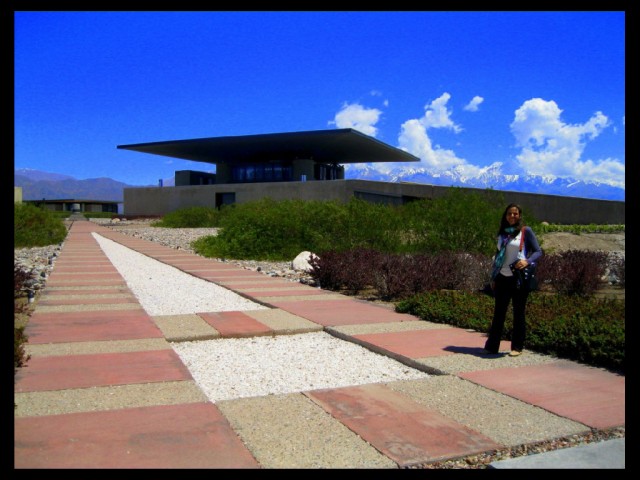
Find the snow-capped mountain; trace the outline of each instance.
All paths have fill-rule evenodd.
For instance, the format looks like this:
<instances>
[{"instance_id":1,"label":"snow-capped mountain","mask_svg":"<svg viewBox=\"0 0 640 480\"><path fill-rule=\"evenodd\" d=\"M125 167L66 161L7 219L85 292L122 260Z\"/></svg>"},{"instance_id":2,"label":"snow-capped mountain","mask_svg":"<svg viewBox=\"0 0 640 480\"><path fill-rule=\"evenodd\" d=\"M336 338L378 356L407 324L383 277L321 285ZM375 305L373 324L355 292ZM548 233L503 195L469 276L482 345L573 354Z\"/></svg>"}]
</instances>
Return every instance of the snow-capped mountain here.
<instances>
[{"instance_id":1,"label":"snow-capped mountain","mask_svg":"<svg viewBox=\"0 0 640 480\"><path fill-rule=\"evenodd\" d=\"M492 166L482 170L478 175L471 177L455 169L439 172L433 172L424 168L408 167L401 167L393 168L387 172L380 171L368 164L355 164L347 166L344 178L391 182L408 182L441 186L452 186L484 189L489 188L501 191L515 191L528 193L567 196L607 200L625 201L625 189L598 182L587 182L573 179L548 176L508 174L500 172L499 166Z\"/></svg>"}]
</instances>

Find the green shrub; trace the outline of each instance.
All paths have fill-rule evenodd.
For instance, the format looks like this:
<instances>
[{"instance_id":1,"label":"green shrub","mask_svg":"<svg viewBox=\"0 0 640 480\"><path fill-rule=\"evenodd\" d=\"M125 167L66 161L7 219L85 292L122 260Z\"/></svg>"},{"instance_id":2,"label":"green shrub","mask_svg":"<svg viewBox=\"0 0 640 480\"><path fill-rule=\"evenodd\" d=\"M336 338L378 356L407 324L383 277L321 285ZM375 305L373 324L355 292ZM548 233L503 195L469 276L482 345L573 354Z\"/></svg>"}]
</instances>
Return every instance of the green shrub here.
<instances>
[{"instance_id":1,"label":"green shrub","mask_svg":"<svg viewBox=\"0 0 640 480\"><path fill-rule=\"evenodd\" d=\"M62 220L50 211L27 203L23 203L14 205L14 247L18 248L23 247L37 247L57 244L62 242L66 238L67 230Z\"/></svg>"},{"instance_id":2,"label":"green shrub","mask_svg":"<svg viewBox=\"0 0 640 480\"><path fill-rule=\"evenodd\" d=\"M605 224L607 225L597 224L579 225L573 224L569 225L551 224L542 224L536 228L540 233L567 232L576 234L587 233L616 233L625 232L625 224Z\"/></svg>"},{"instance_id":3,"label":"green shrub","mask_svg":"<svg viewBox=\"0 0 640 480\"><path fill-rule=\"evenodd\" d=\"M497 233L501 216L506 205L501 193L486 191L484 195L479 192L467 192L457 187L451 187L444 196L431 199L423 199L410 202L403 207L403 212L406 240L410 246L409 250L416 253L448 251L473 253L494 254ZM529 225L533 219L527 219Z\"/></svg>"},{"instance_id":4,"label":"green shrub","mask_svg":"<svg viewBox=\"0 0 640 480\"><path fill-rule=\"evenodd\" d=\"M319 253L327 251L339 252L358 249L370 249L385 253L431 253L445 251L494 254L495 238L504 205L501 196L490 192L486 195L472 193L453 187L446 195L432 200L420 199L398 206L370 202L353 197L347 202L332 201L276 200L265 198L258 201L232 205L219 220L220 231L216 237L201 239L195 244L196 251L203 256L222 258L265 260L290 260L303 250ZM195 222L173 224L167 215L158 226L195 226Z\"/></svg>"},{"instance_id":5,"label":"green shrub","mask_svg":"<svg viewBox=\"0 0 640 480\"><path fill-rule=\"evenodd\" d=\"M492 320L494 301L492 297L483 294L452 290L435 290L415 295L396 303L396 311L402 313L409 313L429 322L446 324L462 328L469 328L483 332L488 332Z\"/></svg>"},{"instance_id":6,"label":"green shrub","mask_svg":"<svg viewBox=\"0 0 640 480\"><path fill-rule=\"evenodd\" d=\"M625 302L621 300L559 295L533 295L527 308L527 343L531 349L543 353L548 353L588 364L625 371Z\"/></svg>"},{"instance_id":7,"label":"green shrub","mask_svg":"<svg viewBox=\"0 0 640 480\"><path fill-rule=\"evenodd\" d=\"M213 228L218 227L219 221L222 215L221 210L212 207L196 206L177 210L167 214L157 221L152 222L152 226L170 228Z\"/></svg>"}]
</instances>

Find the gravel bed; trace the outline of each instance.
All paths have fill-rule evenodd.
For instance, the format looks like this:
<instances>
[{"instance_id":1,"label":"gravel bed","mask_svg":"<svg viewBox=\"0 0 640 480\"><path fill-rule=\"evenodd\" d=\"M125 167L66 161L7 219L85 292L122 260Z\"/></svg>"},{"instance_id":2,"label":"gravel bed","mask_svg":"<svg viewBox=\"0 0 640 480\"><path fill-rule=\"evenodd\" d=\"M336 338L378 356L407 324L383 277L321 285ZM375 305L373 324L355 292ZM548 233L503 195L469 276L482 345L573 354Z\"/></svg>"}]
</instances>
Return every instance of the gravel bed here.
<instances>
[{"instance_id":1,"label":"gravel bed","mask_svg":"<svg viewBox=\"0 0 640 480\"><path fill-rule=\"evenodd\" d=\"M119 221L114 223L109 219L90 219L94 222L106 226L112 230L141 239L158 243L164 246L191 253L195 253L191 245L193 241L205 236L215 236L218 232L218 228L173 228L151 227L152 220ZM292 261L267 261L223 259L219 258L215 260L236 265L249 270L256 271L269 276L277 277L315 286L315 281L306 272L293 270Z\"/></svg>"},{"instance_id":2,"label":"gravel bed","mask_svg":"<svg viewBox=\"0 0 640 480\"><path fill-rule=\"evenodd\" d=\"M324 331L303 334L233 339L222 339L171 343L173 348L188 368L196 382L212 402L231 399L380 382L407 379L429 378L428 374L349 342L336 338ZM157 261L94 233L94 237L111 262L126 281L128 286L148 314L154 316L186 314L200 312L262 310L267 308L213 283L198 279L175 268Z\"/></svg>"},{"instance_id":3,"label":"gravel bed","mask_svg":"<svg viewBox=\"0 0 640 480\"><path fill-rule=\"evenodd\" d=\"M386 356L374 353L363 347L336 338L324 331L300 334L256 337L247 339L220 339L174 343L172 347L189 369L197 383L212 402L232 399L280 394L392 381L429 378L428 374L402 364Z\"/></svg>"},{"instance_id":4,"label":"gravel bed","mask_svg":"<svg viewBox=\"0 0 640 480\"><path fill-rule=\"evenodd\" d=\"M174 315L203 312L259 310L268 308L249 300L217 284L199 279L176 268L162 263L94 233L94 237L111 262L126 281L128 286L146 312L151 316Z\"/></svg>"}]
</instances>

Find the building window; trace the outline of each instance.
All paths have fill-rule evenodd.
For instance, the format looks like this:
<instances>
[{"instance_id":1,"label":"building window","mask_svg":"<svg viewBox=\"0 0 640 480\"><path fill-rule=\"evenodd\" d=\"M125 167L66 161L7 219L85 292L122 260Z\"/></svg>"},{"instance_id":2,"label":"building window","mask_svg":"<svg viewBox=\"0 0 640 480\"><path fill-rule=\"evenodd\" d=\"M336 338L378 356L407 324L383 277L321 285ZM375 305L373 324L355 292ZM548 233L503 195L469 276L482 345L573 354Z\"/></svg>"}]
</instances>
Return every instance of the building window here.
<instances>
[{"instance_id":1,"label":"building window","mask_svg":"<svg viewBox=\"0 0 640 480\"><path fill-rule=\"evenodd\" d=\"M335 180L341 178L341 173L345 167L335 164L321 164L319 163L314 165L314 176L315 180Z\"/></svg>"},{"instance_id":2,"label":"building window","mask_svg":"<svg viewBox=\"0 0 640 480\"><path fill-rule=\"evenodd\" d=\"M232 167L232 181L236 183L269 182L274 182L291 181L293 176L293 169L291 163L278 162L274 163L264 163L237 165Z\"/></svg>"}]
</instances>

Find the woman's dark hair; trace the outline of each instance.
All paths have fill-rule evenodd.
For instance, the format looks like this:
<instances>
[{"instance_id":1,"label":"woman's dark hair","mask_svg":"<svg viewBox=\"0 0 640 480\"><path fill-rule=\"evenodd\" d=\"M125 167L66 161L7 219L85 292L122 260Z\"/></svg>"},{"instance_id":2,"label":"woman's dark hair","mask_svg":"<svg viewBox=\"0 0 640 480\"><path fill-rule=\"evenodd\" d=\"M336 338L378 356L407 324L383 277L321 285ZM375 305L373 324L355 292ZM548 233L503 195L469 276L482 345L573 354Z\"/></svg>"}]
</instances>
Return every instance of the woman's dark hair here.
<instances>
[{"instance_id":1,"label":"woman's dark hair","mask_svg":"<svg viewBox=\"0 0 640 480\"><path fill-rule=\"evenodd\" d=\"M512 226L517 228L515 229L520 229L523 224L524 226L524 220L522 214L522 210L521 206L515 203L510 203L505 209L501 218L500 228L498 232L498 235L504 234L506 228L511 226L507 219L507 214L510 209L514 207L517 208L520 214L519 219L517 223Z\"/></svg>"}]
</instances>

